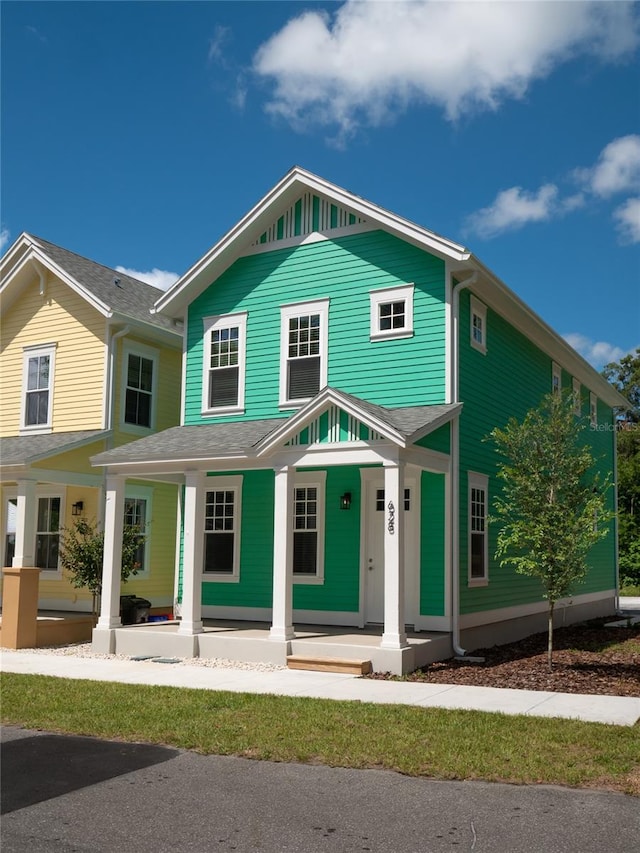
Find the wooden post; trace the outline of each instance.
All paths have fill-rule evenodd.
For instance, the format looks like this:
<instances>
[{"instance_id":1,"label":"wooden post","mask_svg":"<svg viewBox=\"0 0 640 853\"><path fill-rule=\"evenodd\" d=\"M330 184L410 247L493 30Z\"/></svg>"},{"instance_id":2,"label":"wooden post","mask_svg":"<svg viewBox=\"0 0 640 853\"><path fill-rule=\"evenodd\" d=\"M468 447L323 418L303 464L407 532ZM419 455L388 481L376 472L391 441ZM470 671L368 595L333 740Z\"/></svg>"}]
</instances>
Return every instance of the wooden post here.
<instances>
[{"instance_id":1,"label":"wooden post","mask_svg":"<svg viewBox=\"0 0 640 853\"><path fill-rule=\"evenodd\" d=\"M40 569L33 567L7 567L3 569L4 579L2 622L2 644L6 649L36 648L38 596L38 590Z\"/></svg>"}]
</instances>

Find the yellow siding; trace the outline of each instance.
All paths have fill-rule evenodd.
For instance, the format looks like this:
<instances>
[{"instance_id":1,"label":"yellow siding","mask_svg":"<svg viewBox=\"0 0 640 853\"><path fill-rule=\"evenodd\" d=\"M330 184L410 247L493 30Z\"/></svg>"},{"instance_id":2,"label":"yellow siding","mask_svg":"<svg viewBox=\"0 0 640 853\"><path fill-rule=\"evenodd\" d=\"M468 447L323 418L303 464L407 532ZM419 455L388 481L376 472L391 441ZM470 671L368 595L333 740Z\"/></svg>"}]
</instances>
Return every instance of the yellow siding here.
<instances>
[{"instance_id":1,"label":"yellow siding","mask_svg":"<svg viewBox=\"0 0 640 853\"><path fill-rule=\"evenodd\" d=\"M56 343L52 431L67 431L101 428L103 419L103 397L105 366L105 319L82 298L53 276L49 276L44 297L39 294L39 287L34 275L34 280L7 312L3 312L0 349L0 385L3 401L0 416L0 435L17 435L20 429L23 364L23 347L39 344Z\"/></svg>"},{"instance_id":2,"label":"yellow siding","mask_svg":"<svg viewBox=\"0 0 640 853\"><path fill-rule=\"evenodd\" d=\"M103 469L96 468L91 465L89 461L90 457L99 453L106 449L106 442L104 439L100 441L88 444L71 451L47 458L31 466L36 473L39 468L48 470L65 471L76 473L86 473L95 476L101 476Z\"/></svg>"}]
</instances>

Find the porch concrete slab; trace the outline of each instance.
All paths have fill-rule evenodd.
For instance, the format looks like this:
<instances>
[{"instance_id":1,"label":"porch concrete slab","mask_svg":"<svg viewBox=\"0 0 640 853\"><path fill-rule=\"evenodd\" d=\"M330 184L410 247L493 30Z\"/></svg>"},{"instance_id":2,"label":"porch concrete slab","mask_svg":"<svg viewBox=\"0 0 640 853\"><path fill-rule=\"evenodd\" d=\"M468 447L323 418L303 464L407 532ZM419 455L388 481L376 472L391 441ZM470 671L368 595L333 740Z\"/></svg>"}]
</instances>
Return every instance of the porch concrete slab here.
<instances>
[{"instance_id":1,"label":"porch concrete slab","mask_svg":"<svg viewBox=\"0 0 640 853\"><path fill-rule=\"evenodd\" d=\"M424 708L462 709L534 716L571 718L585 721L618 725L634 725L640 718L640 697L596 696L441 684L365 679L349 674L292 670L263 671L228 667L212 667L184 664L170 664L115 658L94 658L55 653L3 650L0 665L2 671L101 681L157 685L237 692L282 695L378 703L414 705Z\"/></svg>"}]
</instances>

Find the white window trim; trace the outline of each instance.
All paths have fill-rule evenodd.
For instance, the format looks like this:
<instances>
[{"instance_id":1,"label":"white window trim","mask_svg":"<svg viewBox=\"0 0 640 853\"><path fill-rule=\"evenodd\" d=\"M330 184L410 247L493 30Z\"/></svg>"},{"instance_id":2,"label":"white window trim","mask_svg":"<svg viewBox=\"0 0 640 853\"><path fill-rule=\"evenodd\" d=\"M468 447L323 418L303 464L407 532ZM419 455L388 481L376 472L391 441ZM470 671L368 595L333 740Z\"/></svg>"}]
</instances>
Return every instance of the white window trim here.
<instances>
[{"instance_id":1,"label":"white window trim","mask_svg":"<svg viewBox=\"0 0 640 853\"><path fill-rule=\"evenodd\" d=\"M596 427L598 422L598 399L596 395L590 391L589 402L590 422L591 426Z\"/></svg>"},{"instance_id":2,"label":"white window trim","mask_svg":"<svg viewBox=\"0 0 640 853\"><path fill-rule=\"evenodd\" d=\"M155 430L157 409L158 378L160 353L158 349L133 341L123 341L122 353L121 383L120 406L120 416L119 423L121 432L137 435L148 435ZM150 416L150 427L125 422L127 384L128 378L128 361L130 355L139 356L152 361L153 365Z\"/></svg>"},{"instance_id":3,"label":"white window trim","mask_svg":"<svg viewBox=\"0 0 640 853\"><path fill-rule=\"evenodd\" d=\"M552 362L552 392L561 394L562 390L562 373L561 368L556 362ZM555 382L556 378L558 380L557 385L557 392Z\"/></svg>"},{"instance_id":4,"label":"white window trim","mask_svg":"<svg viewBox=\"0 0 640 853\"><path fill-rule=\"evenodd\" d=\"M370 340L376 341L412 337L414 333L413 314L414 283L369 291L370 301ZM383 304L401 301L405 302L405 327L397 329L379 330L379 306Z\"/></svg>"},{"instance_id":5,"label":"white window trim","mask_svg":"<svg viewBox=\"0 0 640 853\"><path fill-rule=\"evenodd\" d=\"M325 497L326 485L326 471L315 471L311 472L296 472L293 479L293 489L298 486L311 487L317 487L317 572L315 576L293 575L293 583L303 585L324 585L325 524L326 501ZM291 499L295 502L295 492Z\"/></svg>"},{"instance_id":6,"label":"white window trim","mask_svg":"<svg viewBox=\"0 0 640 853\"><path fill-rule=\"evenodd\" d=\"M470 340L471 346L480 352L486 355L487 349L487 310L486 306L471 294L470 297ZM482 342L478 342L474 336L474 327L473 322L474 316L478 316L482 321Z\"/></svg>"},{"instance_id":7,"label":"white window trim","mask_svg":"<svg viewBox=\"0 0 640 853\"><path fill-rule=\"evenodd\" d=\"M144 566L139 569L136 575L130 575L131 579L144 579L149 577L150 573L151 533L150 527L152 519L153 497L153 487L133 486L127 485L125 489L125 506L127 499L138 499L146 501L145 527L143 533L145 537Z\"/></svg>"},{"instance_id":8,"label":"white window trim","mask_svg":"<svg viewBox=\"0 0 640 853\"><path fill-rule=\"evenodd\" d=\"M326 298L321 300L281 305L280 375L279 402L280 408L298 408L311 398L305 398L291 400L287 398L288 338L290 319L301 315L320 314L320 372L319 389L324 388L328 383L328 320L330 299Z\"/></svg>"},{"instance_id":9,"label":"white window trim","mask_svg":"<svg viewBox=\"0 0 640 853\"><path fill-rule=\"evenodd\" d=\"M203 491L234 491L234 538L233 569L232 573L212 572L204 572L204 566L205 550L203 546L202 581L208 583L212 582L221 583L239 583L240 577L241 538L242 518L242 493L243 475L235 475L231 476L224 476L206 477ZM206 501L206 494L203 498L203 514ZM207 535L203 528L203 537Z\"/></svg>"},{"instance_id":10,"label":"white window trim","mask_svg":"<svg viewBox=\"0 0 640 853\"><path fill-rule=\"evenodd\" d=\"M487 519L488 515L489 491L489 480L488 476L474 472L468 472L467 526L468 526L467 536L468 548L468 587L484 587L488 586L489 580L489 535ZM483 490L485 495L484 552L485 576L482 578L472 578L472 557L471 540L472 532L471 525L472 497L472 489L479 489Z\"/></svg>"},{"instance_id":11,"label":"white window trim","mask_svg":"<svg viewBox=\"0 0 640 853\"><path fill-rule=\"evenodd\" d=\"M573 409L576 416L580 416L582 413L581 384L579 380L574 377L572 380L572 387L573 391L574 405Z\"/></svg>"},{"instance_id":12,"label":"white window trim","mask_svg":"<svg viewBox=\"0 0 640 853\"><path fill-rule=\"evenodd\" d=\"M20 434L47 433L52 432L52 423L55 367L56 343L45 343L47 344L32 345L23 347L22 388L20 423ZM46 355L50 357L47 420L46 424L26 425L27 408L28 364L30 358Z\"/></svg>"},{"instance_id":13,"label":"white window trim","mask_svg":"<svg viewBox=\"0 0 640 853\"><path fill-rule=\"evenodd\" d=\"M246 345L246 335L248 311L230 314L210 316L203 319L203 326L204 336L203 340L202 377L202 392L201 415L207 417L222 415L229 415L244 414L245 410ZM211 333L216 330L236 325L239 329L238 366L238 400L236 405L231 406L209 407L209 365L211 341Z\"/></svg>"},{"instance_id":14,"label":"white window trim","mask_svg":"<svg viewBox=\"0 0 640 853\"><path fill-rule=\"evenodd\" d=\"M61 540L66 516L66 488L62 486L43 486L36 486L35 502L34 535L33 547L34 563L36 554L38 503L40 498L56 497L60 498L60 521L59 534ZM0 534L2 538L2 559L4 563L7 531L6 526L7 503L11 499L17 499L19 491L15 488L3 490L2 497L2 521ZM39 575L40 581L51 580L60 580L64 577L59 560L57 570L41 570Z\"/></svg>"}]
</instances>

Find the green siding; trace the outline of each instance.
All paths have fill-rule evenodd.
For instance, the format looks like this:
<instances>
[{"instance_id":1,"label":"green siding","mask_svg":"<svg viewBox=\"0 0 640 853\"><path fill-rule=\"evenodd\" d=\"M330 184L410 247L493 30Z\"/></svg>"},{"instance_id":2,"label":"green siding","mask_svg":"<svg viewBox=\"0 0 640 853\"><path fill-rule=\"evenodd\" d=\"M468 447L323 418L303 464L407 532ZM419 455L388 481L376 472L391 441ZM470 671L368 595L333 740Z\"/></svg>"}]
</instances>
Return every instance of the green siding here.
<instances>
[{"instance_id":1,"label":"green siding","mask_svg":"<svg viewBox=\"0 0 640 853\"><path fill-rule=\"evenodd\" d=\"M327 470L326 479L325 564L323 584L294 584L294 607L301 609L357 612L359 603L360 501L360 475L358 467L342 467ZM273 570L274 472L269 470L243 472L240 573L239 583L205 581L202 585L202 605L270 608L272 604ZM352 493L352 509L345 511L339 509L339 497L345 490ZM210 483L217 475L209 477Z\"/></svg>"},{"instance_id":2,"label":"green siding","mask_svg":"<svg viewBox=\"0 0 640 853\"><path fill-rule=\"evenodd\" d=\"M420 585L420 615L440 616L445 614L445 475L422 471L421 484L421 526L420 549L421 570Z\"/></svg>"},{"instance_id":3,"label":"green siding","mask_svg":"<svg viewBox=\"0 0 640 853\"><path fill-rule=\"evenodd\" d=\"M187 326L187 359L185 424L201 422L203 317L247 310L246 414L236 420L282 416L278 408L280 351L280 305L330 297L328 377L329 385L385 406L443 403L445 391L444 262L385 233L373 232L251 255L240 259L190 305ZM413 282L414 286L414 336L406 339L370 342L370 290Z\"/></svg>"},{"instance_id":4,"label":"green siding","mask_svg":"<svg viewBox=\"0 0 640 853\"><path fill-rule=\"evenodd\" d=\"M464 403L460 421L460 585L461 613L468 613L501 608L540 600L541 588L538 580L517 574L511 567L501 567L495 558L496 530L494 525L489 525L489 586L472 588L468 587L468 471L489 475L489 509L501 484L495 477L497 457L491 442L483 440L495 426L503 426L511 415L520 419L551 390L552 374L552 360L492 309L487 310L487 352L485 356L469 344L469 292L463 291L460 298L460 398ZM587 582L574 592L578 593L609 589L615 585L613 535L592 551L590 562L591 569ZM597 432L586 428L585 441L590 442L604 469L612 470L613 437L611 432ZM611 421L611 410L600 404L603 419ZM571 376L563 372L562 387L571 387ZM588 401L590 389L582 388L582 397ZM588 414L588 403L583 404L583 413Z\"/></svg>"},{"instance_id":5,"label":"green siding","mask_svg":"<svg viewBox=\"0 0 640 853\"><path fill-rule=\"evenodd\" d=\"M419 446L449 455L450 450L450 424L445 424L415 443Z\"/></svg>"}]
</instances>

